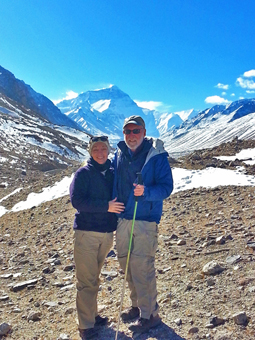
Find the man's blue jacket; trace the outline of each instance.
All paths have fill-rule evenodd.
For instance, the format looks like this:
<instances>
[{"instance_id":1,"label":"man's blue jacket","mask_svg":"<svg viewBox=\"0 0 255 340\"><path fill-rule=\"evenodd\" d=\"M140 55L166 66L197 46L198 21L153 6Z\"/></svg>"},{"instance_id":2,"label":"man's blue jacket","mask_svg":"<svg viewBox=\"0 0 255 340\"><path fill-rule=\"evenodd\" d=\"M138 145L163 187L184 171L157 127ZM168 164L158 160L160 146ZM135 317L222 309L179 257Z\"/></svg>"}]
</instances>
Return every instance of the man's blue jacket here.
<instances>
[{"instance_id":1,"label":"man's blue jacket","mask_svg":"<svg viewBox=\"0 0 255 340\"><path fill-rule=\"evenodd\" d=\"M168 154L163 147L163 143L161 140L151 138L149 139L145 137L140 151L132 157L129 149L123 140L117 144L119 148L116 152L113 160L114 172L114 177L113 198L117 197L117 199L125 204L125 209L118 217L132 220L135 206L134 188L133 183L137 182L136 172L142 172L143 185L145 186L144 195L139 198L137 207L136 220L141 220L159 223L161 218L163 205L163 200L169 196L173 189L173 183L172 172L167 158Z\"/></svg>"}]
</instances>

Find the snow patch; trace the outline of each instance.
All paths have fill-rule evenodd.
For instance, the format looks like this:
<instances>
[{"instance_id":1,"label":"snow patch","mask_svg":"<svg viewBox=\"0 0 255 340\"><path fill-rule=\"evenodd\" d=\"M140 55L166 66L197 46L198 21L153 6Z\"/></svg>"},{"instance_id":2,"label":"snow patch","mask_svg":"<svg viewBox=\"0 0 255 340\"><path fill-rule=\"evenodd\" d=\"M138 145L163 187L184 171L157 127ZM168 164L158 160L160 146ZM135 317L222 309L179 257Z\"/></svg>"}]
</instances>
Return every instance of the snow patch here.
<instances>
[{"instance_id":1,"label":"snow patch","mask_svg":"<svg viewBox=\"0 0 255 340\"><path fill-rule=\"evenodd\" d=\"M231 156L222 156L216 157L217 159L222 160L231 161L235 161L236 159L241 160L245 163L249 165L254 165L255 163L255 148L253 149L245 149L236 154L237 155Z\"/></svg>"},{"instance_id":2,"label":"snow patch","mask_svg":"<svg viewBox=\"0 0 255 340\"><path fill-rule=\"evenodd\" d=\"M99 111L97 112L102 112L108 109L109 106L111 102L111 100L100 100L96 102L91 105L93 109Z\"/></svg>"}]
</instances>

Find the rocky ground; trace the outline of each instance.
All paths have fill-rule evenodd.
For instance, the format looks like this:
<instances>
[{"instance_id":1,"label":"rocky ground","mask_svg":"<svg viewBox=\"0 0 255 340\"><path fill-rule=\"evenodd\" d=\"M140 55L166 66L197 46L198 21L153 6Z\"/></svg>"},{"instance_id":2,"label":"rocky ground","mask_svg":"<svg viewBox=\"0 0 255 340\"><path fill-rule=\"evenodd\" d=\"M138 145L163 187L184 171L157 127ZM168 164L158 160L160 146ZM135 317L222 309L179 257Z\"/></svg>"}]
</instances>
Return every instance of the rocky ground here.
<instances>
[{"instance_id":1,"label":"rocky ground","mask_svg":"<svg viewBox=\"0 0 255 340\"><path fill-rule=\"evenodd\" d=\"M159 228L159 245L156 257L158 296L162 325L146 334L140 335L139 340L170 340L193 339L230 340L255 339L255 187L224 186L211 189L199 188L175 193L164 202L164 211ZM72 220L75 212L70 203L69 197L65 196L30 209L14 213L8 213L0 217L1 234L0 239L0 331L5 339L34 340L79 339L76 321L75 292L75 271L73 259L73 241ZM109 326L100 329L98 340L115 339L121 295L123 275L119 267L114 246L106 260L101 274L101 285L98 299L100 313L109 317ZM235 154L240 141L233 141L225 146L197 152L178 160L171 160L172 166L199 169L213 164L220 165L214 156ZM31 172L34 185L30 183L30 190L36 192L74 171L75 167L52 173ZM28 185L19 193L0 203L9 209L16 203L25 198L29 190ZM132 334L128 329L126 324L120 323L119 340L132 340ZM124 308L129 306L128 288L125 289ZM220 167L233 168L238 165L222 162ZM240 148L254 147L255 141L249 141ZM247 173L254 175L254 167L246 166ZM2 187L0 198L7 196ZM30 171L26 175L26 182L29 183ZM19 188L19 181L13 182Z\"/></svg>"}]
</instances>

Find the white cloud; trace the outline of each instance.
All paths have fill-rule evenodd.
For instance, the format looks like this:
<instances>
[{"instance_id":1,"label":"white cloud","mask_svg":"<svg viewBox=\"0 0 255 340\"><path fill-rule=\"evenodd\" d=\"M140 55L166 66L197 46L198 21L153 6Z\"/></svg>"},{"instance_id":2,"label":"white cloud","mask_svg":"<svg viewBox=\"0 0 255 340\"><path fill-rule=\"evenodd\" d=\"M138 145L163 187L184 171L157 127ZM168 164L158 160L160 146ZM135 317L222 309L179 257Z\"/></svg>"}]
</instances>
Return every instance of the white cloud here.
<instances>
[{"instance_id":1,"label":"white cloud","mask_svg":"<svg viewBox=\"0 0 255 340\"><path fill-rule=\"evenodd\" d=\"M239 86L245 89L247 89L251 90L255 89L255 82L252 80L248 80L241 77L239 77L236 82L237 86Z\"/></svg>"},{"instance_id":2,"label":"white cloud","mask_svg":"<svg viewBox=\"0 0 255 340\"><path fill-rule=\"evenodd\" d=\"M229 85L226 84L226 85L219 83L214 87L216 87L221 89L228 90L229 89Z\"/></svg>"},{"instance_id":3,"label":"white cloud","mask_svg":"<svg viewBox=\"0 0 255 340\"><path fill-rule=\"evenodd\" d=\"M222 96L226 95L226 92L222 92Z\"/></svg>"},{"instance_id":4,"label":"white cloud","mask_svg":"<svg viewBox=\"0 0 255 340\"><path fill-rule=\"evenodd\" d=\"M223 104L227 104L231 103L231 102L219 96L215 95L216 96L210 96L205 99L205 103L210 104L215 104L213 105L220 104L218 105Z\"/></svg>"},{"instance_id":5,"label":"white cloud","mask_svg":"<svg viewBox=\"0 0 255 340\"><path fill-rule=\"evenodd\" d=\"M158 108L163 106L163 103L162 102L152 101L142 101L134 100L139 107L145 108L151 110L158 110Z\"/></svg>"},{"instance_id":6,"label":"white cloud","mask_svg":"<svg viewBox=\"0 0 255 340\"><path fill-rule=\"evenodd\" d=\"M99 91L105 89L111 88L116 85L112 84L103 84L100 86L95 88L94 91Z\"/></svg>"},{"instance_id":7,"label":"white cloud","mask_svg":"<svg viewBox=\"0 0 255 340\"><path fill-rule=\"evenodd\" d=\"M231 96L234 97L235 95L235 93L232 93Z\"/></svg>"},{"instance_id":8,"label":"white cloud","mask_svg":"<svg viewBox=\"0 0 255 340\"><path fill-rule=\"evenodd\" d=\"M246 93L253 94L251 93L255 93L255 91L251 90L246 90Z\"/></svg>"},{"instance_id":9,"label":"white cloud","mask_svg":"<svg viewBox=\"0 0 255 340\"><path fill-rule=\"evenodd\" d=\"M66 97L65 97L61 99L56 100L52 100L52 101L55 105L64 100L68 100L76 98L78 95L79 94L71 90L66 92Z\"/></svg>"},{"instance_id":10,"label":"white cloud","mask_svg":"<svg viewBox=\"0 0 255 340\"><path fill-rule=\"evenodd\" d=\"M254 69L249 71L244 72L243 76L246 77L255 77L255 70Z\"/></svg>"}]
</instances>

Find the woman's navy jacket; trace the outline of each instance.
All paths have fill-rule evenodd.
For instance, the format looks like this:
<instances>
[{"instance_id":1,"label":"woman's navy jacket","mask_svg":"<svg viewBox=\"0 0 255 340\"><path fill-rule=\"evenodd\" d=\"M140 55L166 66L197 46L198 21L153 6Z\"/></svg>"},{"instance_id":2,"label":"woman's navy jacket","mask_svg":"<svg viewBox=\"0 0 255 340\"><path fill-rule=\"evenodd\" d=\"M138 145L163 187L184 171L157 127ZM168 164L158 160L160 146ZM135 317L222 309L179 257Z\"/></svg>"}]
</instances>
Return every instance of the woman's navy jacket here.
<instances>
[{"instance_id":1,"label":"woman's navy jacket","mask_svg":"<svg viewBox=\"0 0 255 340\"><path fill-rule=\"evenodd\" d=\"M100 232L111 232L116 230L117 222L116 214L108 212L108 202L112 199L113 177L113 168L109 166L111 161L107 160L108 167L107 168L104 175L101 173L102 167L90 157L86 166L79 169L75 174L72 182L70 186L70 197L72 205L77 211L75 215L73 228L75 229Z\"/></svg>"}]
</instances>

